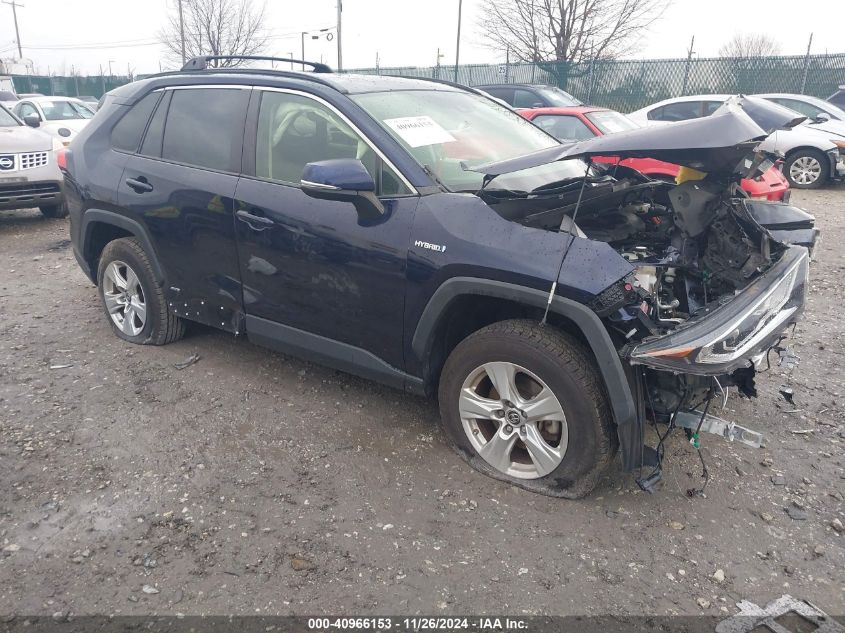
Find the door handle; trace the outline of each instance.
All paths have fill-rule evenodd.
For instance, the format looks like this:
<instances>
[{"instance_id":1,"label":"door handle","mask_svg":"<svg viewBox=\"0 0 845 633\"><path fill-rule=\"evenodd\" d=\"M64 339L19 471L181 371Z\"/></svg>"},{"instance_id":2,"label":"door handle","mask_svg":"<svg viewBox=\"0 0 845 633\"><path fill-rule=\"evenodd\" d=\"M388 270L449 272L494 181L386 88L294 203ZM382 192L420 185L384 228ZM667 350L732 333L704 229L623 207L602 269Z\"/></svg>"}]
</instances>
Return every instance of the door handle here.
<instances>
[{"instance_id":1,"label":"door handle","mask_svg":"<svg viewBox=\"0 0 845 633\"><path fill-rule=\"evenodd\" d=\"M252 214L244 210L238 210L235 215L242 221L257 229L261 229L266 228L274 224L273 220L265 217Z\"/></svg>"},{"instance_id":2,"label":"door handle","mask_svg":"<svg viewBox=\"0 0 845 633\"><path fill-rule=\"evenodd\" d=\"M136 178L126 178L125 183L137 193L142 193L149 192L153 191L153 187L143 176Z\"/></svg>"}]
</instances>

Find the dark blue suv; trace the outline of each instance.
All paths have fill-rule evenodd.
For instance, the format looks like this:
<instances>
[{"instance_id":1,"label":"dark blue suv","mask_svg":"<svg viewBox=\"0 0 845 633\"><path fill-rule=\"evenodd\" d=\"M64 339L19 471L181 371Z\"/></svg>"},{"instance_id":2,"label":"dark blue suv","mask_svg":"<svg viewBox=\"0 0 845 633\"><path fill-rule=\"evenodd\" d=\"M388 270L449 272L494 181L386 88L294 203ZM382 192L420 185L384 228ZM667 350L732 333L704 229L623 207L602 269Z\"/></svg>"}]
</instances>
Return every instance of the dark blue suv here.
<instances>
[{"instance_id":1,"label":"dark blue suv","mask_svg":"<svg viewBox=\"0 0 845 633\"><path fill-rule=\"evenodd\" d=\"M816 238L811 217L796 208L746 201L736 182L770 163L757 156L737 175L734 168L758 141L762 131L739 105L724 115L672 126L671 133L652 129L594 139L578 146L565 146L484 94L445 82L336 74L315 63L315 72L208 68L209 58L197 58L179 72L156 75L107 94L96 116L63 157L74 254L88 277L98 285L107 321L117 336L132 343L161 345L178 339L192 320L245 336L256 342L419 394L438 396L445 430L459 452L480 471L536 491L567 497L586 495L620 446L625 469L648 469L639 481L648 489L659 476L662 448L643 447L645 424L669 424L669 428L719 425L695 408L732 385L751 395L754 367L801 312L809 252ZM620 166L593 164L591 156L615 154L668 158L708 172L708 178L672 186ZM705 147L687 156L681 147Z\"/></svg>"}]
</instances>

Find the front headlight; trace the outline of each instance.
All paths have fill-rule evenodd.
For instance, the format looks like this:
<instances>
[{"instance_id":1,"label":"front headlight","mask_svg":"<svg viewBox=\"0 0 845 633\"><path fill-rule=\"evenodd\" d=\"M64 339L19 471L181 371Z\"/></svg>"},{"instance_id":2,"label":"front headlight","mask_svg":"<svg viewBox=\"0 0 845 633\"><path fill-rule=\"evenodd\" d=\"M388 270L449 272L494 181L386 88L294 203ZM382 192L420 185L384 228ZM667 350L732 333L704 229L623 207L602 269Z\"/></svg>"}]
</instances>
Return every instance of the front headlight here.
<instances>
[{"instance_id":1,"label":"front headlight","mask_svg":"<svg viewBox=\"0 0 845 633\"><path fill-rule=\"evenodd\" d=\"M629 358L632 363L696 374L714 374L725 373L746 364L746 360L760 352L802 308L809 260L806 250L795 248L785 253L781 263L747 287L728 303L715 309L711 314L675 332L635 347L630 351Z\"/></svg>"}]
</instances>

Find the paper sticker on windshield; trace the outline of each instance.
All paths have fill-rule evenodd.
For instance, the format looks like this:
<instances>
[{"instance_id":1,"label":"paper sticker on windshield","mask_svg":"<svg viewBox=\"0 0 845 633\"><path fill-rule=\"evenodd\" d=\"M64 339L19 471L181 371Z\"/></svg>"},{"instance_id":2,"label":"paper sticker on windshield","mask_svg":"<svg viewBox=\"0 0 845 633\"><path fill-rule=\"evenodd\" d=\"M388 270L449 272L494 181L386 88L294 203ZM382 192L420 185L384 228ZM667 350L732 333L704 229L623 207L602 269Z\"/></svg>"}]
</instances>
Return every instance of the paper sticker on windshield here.
<instances>
[{"instance_id":1,"label":"paper sticker on windshield","mask_svg":"<svg viewBox=\"0 0 845 633\"><path fill-rule=\"evenodd\" d=\"M429 145L452 142L456 140L452 135L429 116L418 116L414 117L403 117L384 120L385 124L395 131L410 147L414 148Z\"/></svg>"}]
</instances>

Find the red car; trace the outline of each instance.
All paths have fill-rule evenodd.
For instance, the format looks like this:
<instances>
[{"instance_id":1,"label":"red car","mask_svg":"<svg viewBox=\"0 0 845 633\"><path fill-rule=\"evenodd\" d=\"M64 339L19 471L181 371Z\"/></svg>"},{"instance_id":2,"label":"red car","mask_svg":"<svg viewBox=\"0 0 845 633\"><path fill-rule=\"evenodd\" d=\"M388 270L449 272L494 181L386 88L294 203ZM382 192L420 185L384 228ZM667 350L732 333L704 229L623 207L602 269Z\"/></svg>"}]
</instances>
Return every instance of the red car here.
<instances>
[{"instance_id":1,"label":"red car","mask_svg":"<svg viewBox=\"0 0 845 633\"><path fill-rule=\"evenodd\" d=\"M516 110L517 112L563 142L584 140L592 137L635 129L638 125L619 112L604 108L589 106L575 106L571 107L552 107ZM789 183L777 167L773 167L756 179L743 179L740 186L752 198L774 201L787 201L789 197ZM621 161L622 165L627 166L651 177L674 180L680 169L678 165L649 158L629 158ZM617 159L613 157L594 158L598 162L615 163Z\"/></svg>"}]
</instances>

